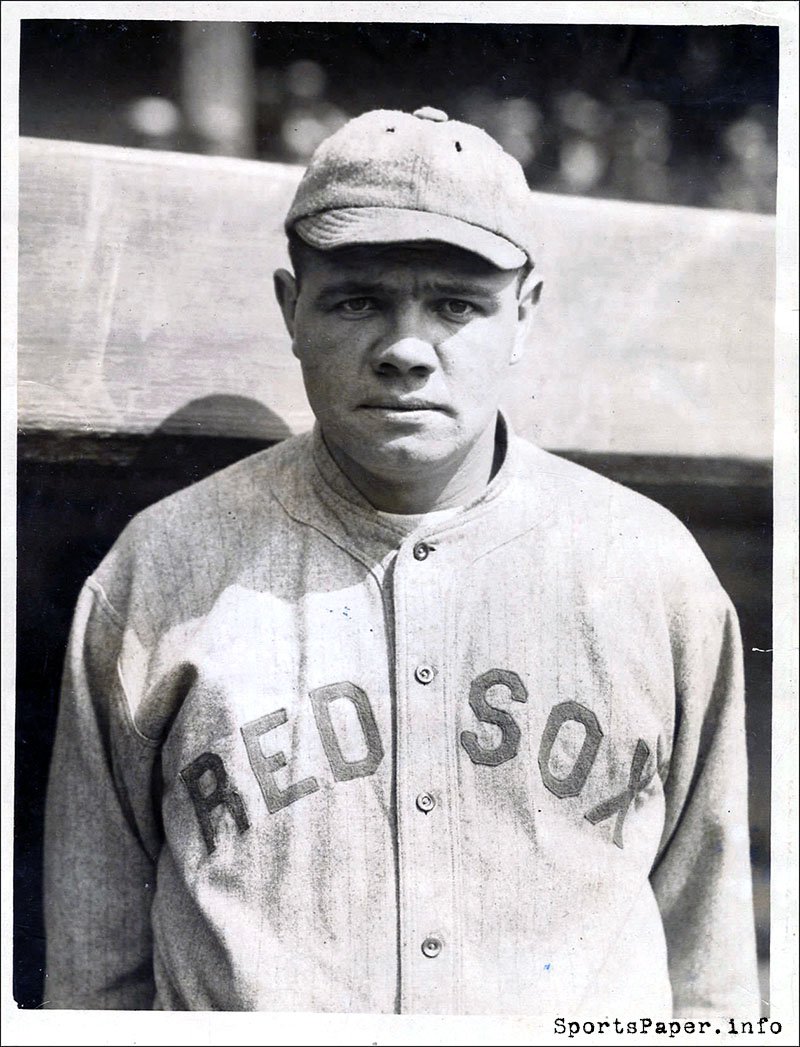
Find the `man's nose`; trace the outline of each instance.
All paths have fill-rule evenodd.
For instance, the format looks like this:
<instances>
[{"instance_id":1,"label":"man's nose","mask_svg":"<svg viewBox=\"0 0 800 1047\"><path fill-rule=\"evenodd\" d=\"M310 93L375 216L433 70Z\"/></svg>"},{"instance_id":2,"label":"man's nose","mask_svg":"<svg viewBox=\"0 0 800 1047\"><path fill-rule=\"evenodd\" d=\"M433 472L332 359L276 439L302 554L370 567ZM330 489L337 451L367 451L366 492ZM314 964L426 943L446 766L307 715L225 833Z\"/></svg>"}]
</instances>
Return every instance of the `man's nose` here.
<instances>
[{"instance_id":1,"label":"man's nose","mask_svg":"<svg viewBox=\"0 0 800 1047\"><path fill-rule=\"evenodd\" d=\"M431 373L437 367L437 355L432 333L425 321L415 310L398 314L392 321L373 353L373 367L377 373L385 376L398 375L413 375L423 377Z\"/></svg>"}]
</instances>

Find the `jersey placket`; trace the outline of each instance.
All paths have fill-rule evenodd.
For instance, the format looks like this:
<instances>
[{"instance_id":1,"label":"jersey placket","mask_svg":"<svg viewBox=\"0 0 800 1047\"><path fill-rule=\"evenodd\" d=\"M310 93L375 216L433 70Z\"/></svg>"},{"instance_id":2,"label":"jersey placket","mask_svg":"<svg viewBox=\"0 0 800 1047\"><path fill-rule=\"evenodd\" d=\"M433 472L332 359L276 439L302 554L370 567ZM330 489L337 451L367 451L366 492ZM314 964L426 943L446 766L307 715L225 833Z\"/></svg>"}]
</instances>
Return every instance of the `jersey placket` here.
<instances>
[{"instance_id":1,"label":"jersey placket","mask_svg":"<svg viewBox=\"0 0 800 1047\"><path fill-rule=\"evenodd\" d=\"M459 1013L458 885L454 867L456 785L452 769L453 715L445 706L445 639L443 632L446 574L443 551L433 541L416 539L401 546L394 568L394 588L396 700L396 792L398 837L400 1010L404 1013Z\"/></svg>"}]
</instances>

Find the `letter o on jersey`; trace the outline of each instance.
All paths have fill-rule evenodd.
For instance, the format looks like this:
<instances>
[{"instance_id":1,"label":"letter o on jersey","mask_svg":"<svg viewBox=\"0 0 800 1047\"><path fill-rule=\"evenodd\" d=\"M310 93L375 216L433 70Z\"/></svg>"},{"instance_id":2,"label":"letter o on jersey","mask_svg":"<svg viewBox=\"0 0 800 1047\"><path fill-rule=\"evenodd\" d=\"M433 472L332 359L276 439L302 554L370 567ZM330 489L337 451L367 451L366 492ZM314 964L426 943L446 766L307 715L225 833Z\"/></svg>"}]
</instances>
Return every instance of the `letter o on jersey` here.
<instances>
[{"instance_id":1,"label":"letter o on jersey","mask_svg":"<svg viewBox=\"0 0 800 1047\"><path fill-rule=\"evenodd\" d=\"M564 798L579 795L589 775L603 737L603 733L596 716L593 712L578 702L568 701L554 706L550 713L541 738L538 760L542 781L546 788L559 798ZM563 725L570 720L582 724L586 732L583 744L569 775L564 778L557 778L550 770L549 763L555 741Z\"/></svg>"}]
</instances>

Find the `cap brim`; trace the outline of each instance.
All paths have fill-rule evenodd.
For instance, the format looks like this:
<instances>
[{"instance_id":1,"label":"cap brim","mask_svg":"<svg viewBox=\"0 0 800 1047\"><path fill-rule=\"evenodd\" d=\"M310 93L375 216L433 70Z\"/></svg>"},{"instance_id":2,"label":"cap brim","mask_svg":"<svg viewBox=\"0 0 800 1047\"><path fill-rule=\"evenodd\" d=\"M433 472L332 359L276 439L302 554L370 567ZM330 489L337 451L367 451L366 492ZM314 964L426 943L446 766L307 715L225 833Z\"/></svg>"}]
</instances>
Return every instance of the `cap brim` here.
<instances>
[{"instance_id":1,"label":"cap brim","mask_svg":"<svg viewBox=\"0 0 800 1047\"><path fill-rule=\"evenodd\" d=\"M449 216L430 212L380 207L361 207L333 210L299 219L293 227L300 237L310 245L323 251L354 245L431 241L447 243L479 255L500 269L509 270L520 268L528 261L526 253L506 239L479 227Z\"/></svg>"}]
</instances>

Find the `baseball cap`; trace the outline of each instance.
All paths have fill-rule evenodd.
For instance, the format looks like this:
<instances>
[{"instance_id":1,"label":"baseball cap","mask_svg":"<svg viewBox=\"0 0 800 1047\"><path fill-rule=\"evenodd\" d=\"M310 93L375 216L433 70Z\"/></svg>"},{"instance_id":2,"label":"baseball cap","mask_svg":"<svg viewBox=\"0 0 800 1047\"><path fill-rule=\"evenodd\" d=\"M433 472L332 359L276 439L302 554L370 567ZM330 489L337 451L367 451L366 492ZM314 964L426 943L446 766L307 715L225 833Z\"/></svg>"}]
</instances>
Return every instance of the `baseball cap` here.
<instances>
[{"instance_id":1,"label":"baseball cap","mask_svg":"<svg viewBox=\"0 0 800 1047\"><path fill-rule=\"evenodd\" d=\"M425 106L412 114L388 110L371 111L353 119L318 146L300 183L285 222L286 231L294 230L307 244L324 251L351 245L440 240L480 255L502 270L516 269L533 260L534 250L530 191L520 164L484 131L472 125L449 119L443 111Z\"/></svg>"}]
</instances>

